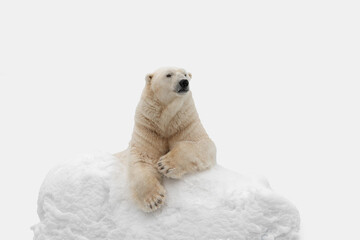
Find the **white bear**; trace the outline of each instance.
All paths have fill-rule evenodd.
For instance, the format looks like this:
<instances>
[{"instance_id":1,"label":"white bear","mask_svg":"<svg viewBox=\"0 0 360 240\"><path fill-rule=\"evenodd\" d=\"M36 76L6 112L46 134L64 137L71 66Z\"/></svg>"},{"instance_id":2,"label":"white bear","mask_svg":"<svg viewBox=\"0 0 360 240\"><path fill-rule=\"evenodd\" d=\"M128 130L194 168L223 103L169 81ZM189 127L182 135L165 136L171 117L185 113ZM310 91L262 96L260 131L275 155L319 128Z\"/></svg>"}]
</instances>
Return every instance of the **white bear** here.
<instances>
[{"instance_id":1,"label":"white bear","mask_svg":"<svg viewBox=\"0 0 360 240\"><path fill-rule=\"evenodd\" d=\"M193 101L192 94L189 88L192 75L181 68L169 67L157 69L154 73L146 75L146 84L139 103L136 110L133 134L126 155L128 159L128 177L131 193L138 206L145 212L151 212L161 207L165 203L166 191L162 184L162 176L176 179L180 178L185 174L204 170L209 168L216 164L216 148L214 143L209 137L201 123ZM119 153L115 155L121 158L123 153Z\"/></svg>"}]
</instances>

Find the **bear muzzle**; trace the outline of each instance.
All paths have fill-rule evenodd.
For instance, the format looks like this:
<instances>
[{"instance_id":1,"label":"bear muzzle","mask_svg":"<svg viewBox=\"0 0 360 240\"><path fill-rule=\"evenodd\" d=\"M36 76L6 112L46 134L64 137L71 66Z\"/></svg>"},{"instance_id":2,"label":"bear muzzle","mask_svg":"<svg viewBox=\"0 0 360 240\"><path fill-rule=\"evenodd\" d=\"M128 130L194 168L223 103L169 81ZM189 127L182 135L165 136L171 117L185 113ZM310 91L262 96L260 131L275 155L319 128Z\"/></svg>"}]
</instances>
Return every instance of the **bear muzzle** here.
<instances>
[{"instance_id":1,"label":"bear muzzle","mask_svg":"<svg viewBox=\"0 0 360 240\"><path fill-rule=\"evenodd\" d=\"M180 93L185 93L189 91L189 81L187 79L184 79L180 80L177 86L176 92L182 94Z\"/></svg>"}]
</instances>

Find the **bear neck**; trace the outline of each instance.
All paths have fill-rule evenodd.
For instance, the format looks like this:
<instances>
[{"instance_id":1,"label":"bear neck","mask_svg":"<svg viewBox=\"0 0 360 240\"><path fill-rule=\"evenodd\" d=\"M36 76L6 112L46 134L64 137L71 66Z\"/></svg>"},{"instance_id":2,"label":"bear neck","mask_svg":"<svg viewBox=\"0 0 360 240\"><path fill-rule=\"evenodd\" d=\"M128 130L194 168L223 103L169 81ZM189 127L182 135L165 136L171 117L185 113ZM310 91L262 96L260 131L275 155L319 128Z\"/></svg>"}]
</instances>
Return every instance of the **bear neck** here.
<instances>
[{"instance_id":1,"label":"bear neck","mask_svg":"<svg viewBox=\"0 0 360 240\"><path fill-rule=\"evenodd\" d=\"M168 104L162 104L159 100L149 88L146 88L142 94L142 98L138 106L137 113L141 115L142 118L136 117L136 119L143 119L139 123L149 128L149 130L154 131L161 136L167 138L171 136L182 129L187 127L192 121L195 115L197 116L192 97L191 91L188 92L187 95L177 98L176 98Z\"/></svg>"}]
</instances>

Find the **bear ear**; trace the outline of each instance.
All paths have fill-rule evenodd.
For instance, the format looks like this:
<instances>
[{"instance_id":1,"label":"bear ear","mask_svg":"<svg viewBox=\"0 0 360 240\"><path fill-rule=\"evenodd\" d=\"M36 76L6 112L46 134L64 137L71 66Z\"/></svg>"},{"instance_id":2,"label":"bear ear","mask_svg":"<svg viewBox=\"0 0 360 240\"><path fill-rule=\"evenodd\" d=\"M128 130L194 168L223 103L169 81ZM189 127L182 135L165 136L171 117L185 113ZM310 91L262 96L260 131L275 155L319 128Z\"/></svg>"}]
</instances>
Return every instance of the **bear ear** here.
<instances>
[{"instance_id":1,"label":"bear ear","mask_svg":"<svg viewBox=\"0 0 360 240\"><path fill-rule=\"evenodd\" d=\"M188 73L188 75L190 78L191 80L192 78L192 74L190 73Z\"/></svg>"},{"instance_id":2,"label":"bear ear","mask_svg":"<svg viewBox=\"0 0 360 240\"><path fill-rule=\"evenodd\" d=\"M149 83L153 77L153 74L147 74L145 78L146 82Z\"/></svg>"}]
</instances>

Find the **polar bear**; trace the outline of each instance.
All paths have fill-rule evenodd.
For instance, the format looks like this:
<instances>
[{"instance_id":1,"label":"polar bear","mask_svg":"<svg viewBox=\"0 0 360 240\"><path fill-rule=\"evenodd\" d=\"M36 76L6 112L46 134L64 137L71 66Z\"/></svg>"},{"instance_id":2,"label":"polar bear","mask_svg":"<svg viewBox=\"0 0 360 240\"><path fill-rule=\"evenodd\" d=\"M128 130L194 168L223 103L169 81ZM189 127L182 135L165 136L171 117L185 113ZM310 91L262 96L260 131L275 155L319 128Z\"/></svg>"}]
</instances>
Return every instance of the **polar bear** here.
<instances>
[{"instance_id":1,"label":"polar bear","mask_svg":"<svg viewBox=\"0 0 360 240\"><path fill-rule=\"evenodd\" d=\"M163 176L176 179L180 178L185 174L205 170L216 164L216 148L214 143L209 137L201 123L197 113L189 86L192 76L191 74L180 68L170 67L165 67L157 70L153 73L145 75L146 83L139 103L136 109L133 133L127 152L128 164L128 177L130 190L134 200L141 209L146 212L151 212L160 208L165 203L166 191L162 184L162 180Z\"/></svg>"}]
</instances>

